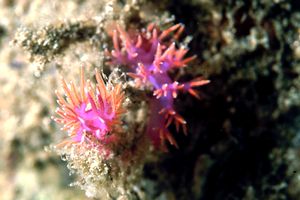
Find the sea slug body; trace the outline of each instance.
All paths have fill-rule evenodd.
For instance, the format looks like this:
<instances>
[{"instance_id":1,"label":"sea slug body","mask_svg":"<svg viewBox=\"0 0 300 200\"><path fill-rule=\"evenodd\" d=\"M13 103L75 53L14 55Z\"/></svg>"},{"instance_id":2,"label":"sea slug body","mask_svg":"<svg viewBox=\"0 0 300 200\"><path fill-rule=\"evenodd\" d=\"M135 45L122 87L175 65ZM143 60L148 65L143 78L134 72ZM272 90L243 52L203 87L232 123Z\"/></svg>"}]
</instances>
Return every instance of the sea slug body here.
<instances>
[{"instance_id":1,"label":"sea slug body","mask_svg":"<svg viewBox=\"0 0 300 200\"><path fill-rule=\"evenodd\" d=\"M56 91L57 99L58 97L57 103L61 106L57 108L56 113L61 117L51 117L57 122L64 125L62 129L68 131L72 141L67 141L67 143L78 143L87 142L91 144L109 143L115 139L115 135L110 134L115 127L121 124L120 118L125 109L121 106L125 97L120 84L109 88L104 82L100 74L96 68L95 73L97 83L94 87L90 80L85 81L83 68L81 68L80 87L78 91L74 83L67 84L64 79L61 79L63 89L66 95L66 99L64 98Z\"/></svg>"},{"instance_id":2,"label":"sea slug body","mask_svg":"<svg viewBox=\"0 0 300 200\"><path fill-rule=\"evenodd\" d=\"M189 82L181 83L173 80L169 72L177 68L186 67L188 63L196 58L195 56L184 58L188 51L185 46L176 47L176 42L185 28L182 24L177 24L167 29L162 31L154 24L149 24L146 30L138 31L131 31L127 32L118 25L111 35L113 43L114 50L110 51L106 50L106 54L110 59L110 64L124 65L129 67L128 75L135 79L136 87L141 88L149 87L153 92L153 98L150 99L150 114L148 124L147 133L151 139L155 147L165 149L164 141L167 140L173 145L178 146L168 129L169 125L174 122L178 131L181 126L185 134L187 133L186 122L183 117L176 112L174 106L174 100L177 96L179 92L188 92L194 96L200 98L194 88L209 83L209 81L202 78L197 78Z\"/></svg>"}]
</instances>

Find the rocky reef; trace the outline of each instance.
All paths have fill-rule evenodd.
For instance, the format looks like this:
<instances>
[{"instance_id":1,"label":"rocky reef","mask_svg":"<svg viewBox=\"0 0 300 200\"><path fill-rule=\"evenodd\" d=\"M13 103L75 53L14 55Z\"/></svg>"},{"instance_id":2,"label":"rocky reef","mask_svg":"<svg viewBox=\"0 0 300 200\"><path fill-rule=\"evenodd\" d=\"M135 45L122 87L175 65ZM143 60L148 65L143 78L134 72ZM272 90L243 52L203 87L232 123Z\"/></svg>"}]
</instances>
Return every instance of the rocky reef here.
<instances>
[{"instance_id":1,"label":"rocky reef","mask_svg":"<svg viewBox=\"0 0 300 200\"><path fill-rule=\"evenodd\" d=\"M292 0L229 0L225 1L209 0L174 0L170 1L124 0L75 0L54 1L28 0L18 1L0 0L0 122L2 129L0 136L0 199L83 199L87 196L94 199L189 199L212 200L235 199L252 200L256 199L281 200L299 199L300 191L300 136L300 3ZM90 80L81 90L80 85L88 76ZM80 77L80 68L84 68L85 76ZM51 116L61 122L64 127L52 120ZM104 109L106 114L99 113Z\"/></svg>"}]
</instances>

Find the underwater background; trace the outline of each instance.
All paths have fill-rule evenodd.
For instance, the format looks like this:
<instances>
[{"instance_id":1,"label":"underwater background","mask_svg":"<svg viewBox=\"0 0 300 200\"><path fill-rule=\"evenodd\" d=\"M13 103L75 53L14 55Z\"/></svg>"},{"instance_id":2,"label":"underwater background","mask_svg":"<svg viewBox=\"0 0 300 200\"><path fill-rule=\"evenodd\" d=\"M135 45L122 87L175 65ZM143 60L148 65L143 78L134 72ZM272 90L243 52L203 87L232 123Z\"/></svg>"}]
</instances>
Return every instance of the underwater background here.
<instances>
[{"instance_id":1,"label":"underwater background","mask_svg":"<svg viewBox=\"0 0 300 200\"><path fill-rule=\"evenodd\" d=\"M0 200L26 200L105 199L194 200L300 200L300 7L300 1L292 0L103 0L18 0L0 0ZM144 48L148 51L147 28L152 22L162 32L177 24L184 26L180 38L173 43L176 51L182 46L188 51L185 57L198 56L187 62L179 63L182 67L166 72L166 76L181 83L188 83L198 77L211 82L195 89L199 96L187 92L179 93L172 105L177 114L186 120L187 135L181 127L178 131L175 123L169 124L159 140L147 137L147 130L152 127L151 119L165 120L158 115L152 119L154 110L150 105L155 99L152 94L153 88L147 84L137 87L132 77L127 75L128 68L125 63L111 61L112 55L106 52L117 48L113 40L115 29L120 32L121 53L131 52L121 28L117 29L118 25L128 32L129 38L138 29L143 35ZM58 106L55 89L62 93L61 80L80 82L80 67L84 68L85 74L95 83L95 68L101 71L105 81L122 85L126 99L124 104L125 112L121 125L120 142L108 147L113 153L111 157L99 156L99 152L84 146L69 150L57 150L55 146L69 135L52 119ZM166 140L164 150L151 144L158 140L162 143ZM137 73L143 74L139 67Z\"/></svg>"}]
</instances>

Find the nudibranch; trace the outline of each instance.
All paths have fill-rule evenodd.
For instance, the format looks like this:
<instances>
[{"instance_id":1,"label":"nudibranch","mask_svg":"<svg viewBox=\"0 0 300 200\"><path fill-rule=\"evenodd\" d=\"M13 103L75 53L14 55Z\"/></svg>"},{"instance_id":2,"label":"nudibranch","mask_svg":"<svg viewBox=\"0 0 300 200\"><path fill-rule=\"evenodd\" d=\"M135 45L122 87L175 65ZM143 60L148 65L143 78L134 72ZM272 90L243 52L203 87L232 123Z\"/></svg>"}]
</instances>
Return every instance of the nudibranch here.
<instances>
[{"instance_id":1,"label":"nudibranch","mask_svg":"<svg viewBox=\"0 0 300 200\"><path fill-rule=\"evenodd\" d=\"M150 114L147 126L147 133L150 137L155 147L160 148L165 148L165 140L169 141L172 145L178 146L168 129L169 125L174 122L178 132L181 126L184 133L187 134L186 122L182 116L177 113L174 107L174 102L179 92L187 92L199 99L199 96L195 88L209 83L209 81L202 78L197 78L189 82L181 83L173 80L169 72L175 69L186 67L197 56L193 56L185 58L188 50L183 44L178 48L176 42L184 30L184 26L181 24L174 25L165 30L160 30L155 24L151 23L147 28L140 31L132 31L126 32L121 26L117 25L115 30L111 33L114 49L111 51L106 50L106 54L110 59L109 63L114 64L127 66L129 69L128 75L134 79L136 87L141 88L149 87L153 92L153 96L150 100Z\"/></svg>"},{"instance_id":2,"label":"nudibranch","mask_svg":"<svg viewBox=\"0 0 300 200\"><path fill-rule=\"evenodd\" d=\"M113 129L121 124L121 116L124 112L124 109L122 105L125 97L121 84L111 85L109 86L105 84L100 73L95 68L95 73L97 84L93 85L90 80L85 81L83 68L81 68L80 79L80 87L77 88L72 81L68 85L62 77L61 84L65 93L66 99L56 91L58 107L55 112L60 116L58 117L52 117L54 121L64 125L62 129L68 132L71 139L65 142L70 143L78 143L87 142L90 144L106 144L115 140L116 139L115 135L111 133Z\"/></svg>"}]
</instances>

